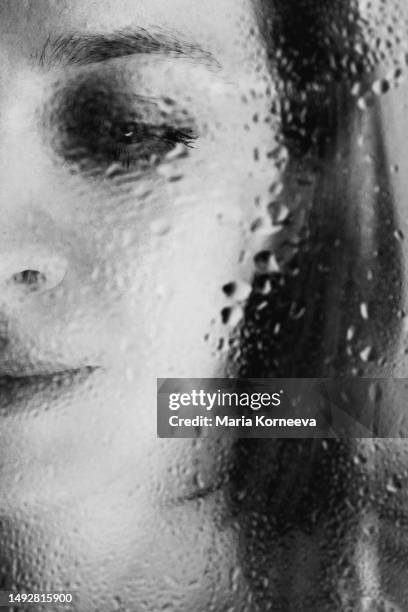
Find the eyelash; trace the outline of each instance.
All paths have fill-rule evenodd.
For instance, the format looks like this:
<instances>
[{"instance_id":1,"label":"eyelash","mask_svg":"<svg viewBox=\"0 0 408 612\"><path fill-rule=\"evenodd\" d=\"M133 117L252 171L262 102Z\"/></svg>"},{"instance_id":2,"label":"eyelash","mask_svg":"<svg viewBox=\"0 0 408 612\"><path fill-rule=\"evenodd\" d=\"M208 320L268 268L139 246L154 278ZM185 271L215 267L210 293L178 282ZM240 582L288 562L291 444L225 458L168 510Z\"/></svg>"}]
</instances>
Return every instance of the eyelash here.
<instances>
[{"instance_id":1,"label":"eyelash","mask_svg":"<svg viewBox=\"0 0 408 612\"><path fill-rule=\"evenodd\" d=\"M155 125L142 122L134 122L131 124L117 127L109 137L110 141L116 143L111 149L112 160L118 162L124 167L128 168L132 165L138 165L144 161L152 163L152 159L156 158L156 164L158 163L179 144L183 145L187 149L194 148L194 141L197 140L197 136L191 128L176 128L168 124ZM135 155L134 146L138 146L145 150Z\"/></svg>"},{"instance_id":2,"label":"eyelash","mask_svg":"<svg viewBox=\"0 0 408 612\"><path fill-rule=\"evenodd\" d=\"M104 171L113 163L117 163L125 170L136 167L142 171L148 171L165 161L168 154L180 144L180 157L186 155L198 138L191 116L183 109L178 108L174 101L167 101L166 105L160 110L157 102L151 99L127 100L126 96L121 96L92 83L86 83L81 89L60 91L52 101L47 121L48 125L57 127L57 131L52 130L52 145L55 151L69 163L81 171Z\"/></svg>"}]
</instances>

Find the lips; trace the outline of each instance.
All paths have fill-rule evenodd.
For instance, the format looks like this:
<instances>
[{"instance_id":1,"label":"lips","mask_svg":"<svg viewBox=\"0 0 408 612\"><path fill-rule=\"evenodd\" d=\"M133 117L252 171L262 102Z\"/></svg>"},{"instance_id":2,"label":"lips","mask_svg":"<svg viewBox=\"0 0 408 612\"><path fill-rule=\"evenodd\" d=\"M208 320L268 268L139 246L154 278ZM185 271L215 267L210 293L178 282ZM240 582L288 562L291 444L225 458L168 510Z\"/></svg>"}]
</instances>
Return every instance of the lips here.
<instances>
[{"instance_id":1,"label":"lips","mask_svg":"<svg viewBox=\"0 0 408 612\"><path fill-rule=\"evenodd\" d=\"M61 400L63 396L71 394L73 390L84 385L89 378L98 368L91 366L86 366L81 368L65 370L51 373L25 376L20 376L0 375L0 416L8 416L29 410L33 408L37 409L42 408L47 409L55 401Z\"/></svg>"}]
</instances>

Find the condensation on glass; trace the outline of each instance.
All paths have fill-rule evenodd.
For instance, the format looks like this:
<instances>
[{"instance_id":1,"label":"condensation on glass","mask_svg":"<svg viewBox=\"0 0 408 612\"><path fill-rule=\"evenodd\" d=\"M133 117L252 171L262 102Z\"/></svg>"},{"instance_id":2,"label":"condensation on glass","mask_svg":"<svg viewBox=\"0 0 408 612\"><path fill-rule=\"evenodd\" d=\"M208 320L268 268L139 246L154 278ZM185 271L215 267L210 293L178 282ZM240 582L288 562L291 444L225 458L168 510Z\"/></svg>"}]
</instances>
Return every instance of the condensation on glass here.
<instances>
[{"instance_id":1,"label":"condensation on glass","mask_svg":"<svg viewBox=\"0 0 408 612\"><path fill-rule=\"evenodd\" d=\"M404 440L159 440L156 436L156 377L405 377L406 368L406 184L407 11L403 2L300 0L110 1L2 2L0 7L0 204L2 217L0 271L0 591L73 593L73 603L60 608L77 612L219 612L403 610L407 608L406 547L408 448ZM391 385L377 401L400 435L406 426L405 403ZM351 402L372 402L350 388Z\"/></svg>"}]
</instances>

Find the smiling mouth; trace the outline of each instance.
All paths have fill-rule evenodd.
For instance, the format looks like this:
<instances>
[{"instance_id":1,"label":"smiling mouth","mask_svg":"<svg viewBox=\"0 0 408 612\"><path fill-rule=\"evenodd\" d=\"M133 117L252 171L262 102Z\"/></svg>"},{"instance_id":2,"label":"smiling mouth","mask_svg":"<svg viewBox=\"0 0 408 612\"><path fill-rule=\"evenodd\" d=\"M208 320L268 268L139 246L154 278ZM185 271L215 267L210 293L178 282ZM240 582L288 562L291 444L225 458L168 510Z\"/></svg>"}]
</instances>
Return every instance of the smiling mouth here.
<instances>
[{"instance_id":1,"label":"smiling mouth","mask_svg":"<svg viewBox=\"0 0 408 612\"><path fill-rule=\"evenodd\" d=\"M99 367L86 366L81 368L64 370L62 371L23 376L0 375L0 416L8 416L29 410L34 407L39 409L42 405L46 410L52 402L62 398L62 396L72 393L73 389L82 386Z\"/></svg>"}]
</instances>

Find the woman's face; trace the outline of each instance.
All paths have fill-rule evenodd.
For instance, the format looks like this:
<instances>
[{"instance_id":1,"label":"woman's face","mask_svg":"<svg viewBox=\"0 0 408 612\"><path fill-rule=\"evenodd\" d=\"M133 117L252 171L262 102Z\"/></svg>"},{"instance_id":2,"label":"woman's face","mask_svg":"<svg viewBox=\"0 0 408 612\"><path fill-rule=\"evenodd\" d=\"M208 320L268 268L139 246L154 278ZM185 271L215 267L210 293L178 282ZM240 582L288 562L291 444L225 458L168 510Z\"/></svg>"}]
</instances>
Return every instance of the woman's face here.
<instances>
[{"instance_id":1,"label":"woman's face","mask_svg":"<svg viewBox=\"0 0 408 612\"><path fill-rule=\"evenodd\" d=\"M252 257L268 238L264 232L251 233L251 224L265 217L272 190L279 178L277 155L277 118L270 112L276 97L250 0L207 0L191 4L190 0L5 1L0 4L0 161L1 255L0 259L1 401L0 453L1 567L3 588L71 590L78 610L157 609L204 610L213 602L223 610L240 600L241 581L229 596L228 582L236 564L236 543L231 521L223 515L223 491L205 492L228 469L228 443L200 444L185 440L161 440L156 438L156 377L214 377L227 371L228 339L243 310L221 290L227 283L238 282L242 297L252 274ZM232 306L228 323L220 312Z\"/></svg>"}]
</instances>

